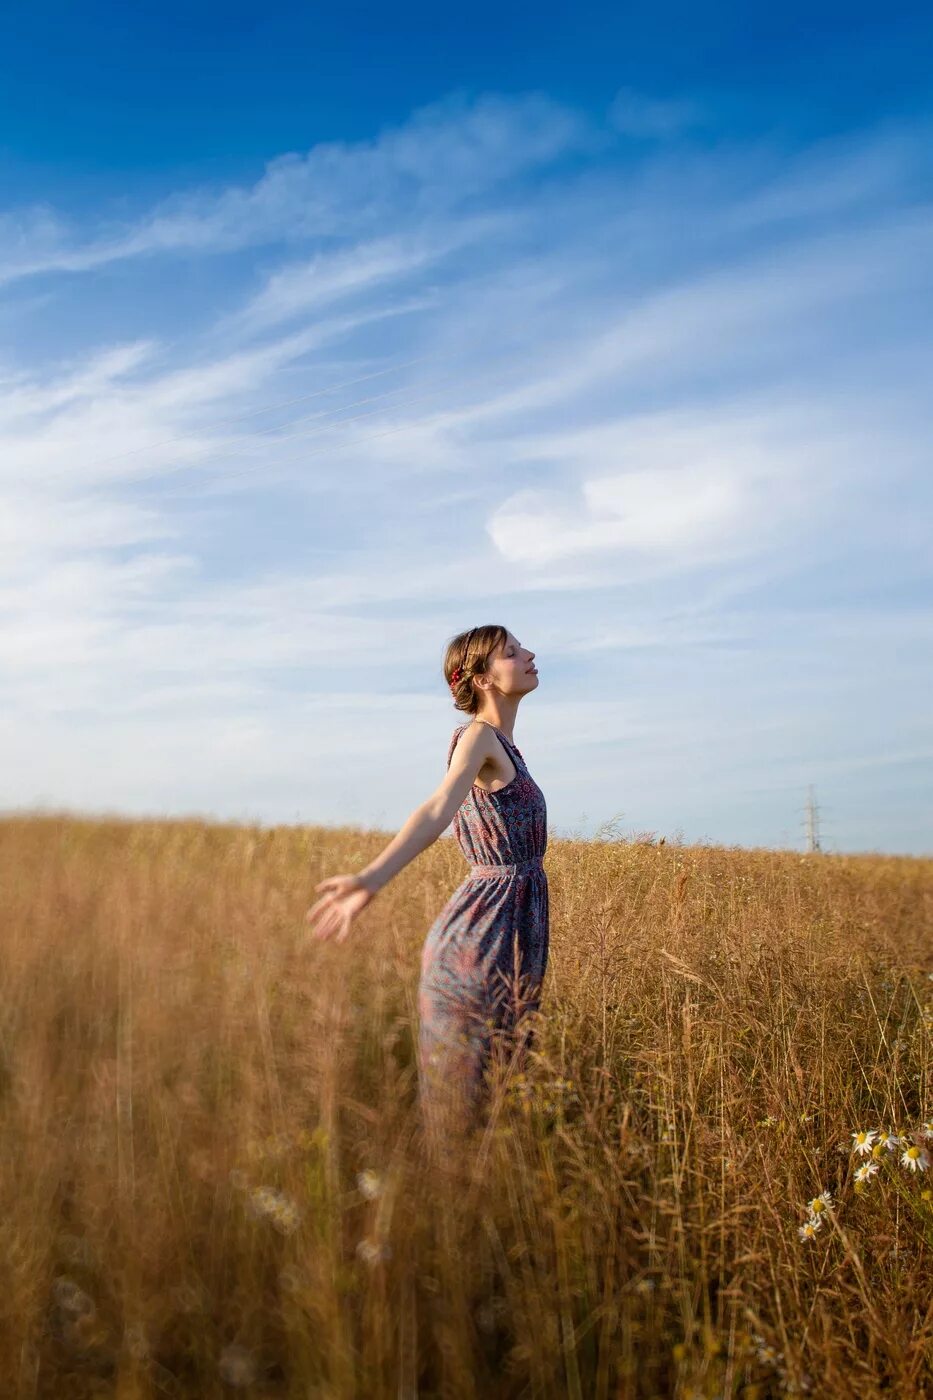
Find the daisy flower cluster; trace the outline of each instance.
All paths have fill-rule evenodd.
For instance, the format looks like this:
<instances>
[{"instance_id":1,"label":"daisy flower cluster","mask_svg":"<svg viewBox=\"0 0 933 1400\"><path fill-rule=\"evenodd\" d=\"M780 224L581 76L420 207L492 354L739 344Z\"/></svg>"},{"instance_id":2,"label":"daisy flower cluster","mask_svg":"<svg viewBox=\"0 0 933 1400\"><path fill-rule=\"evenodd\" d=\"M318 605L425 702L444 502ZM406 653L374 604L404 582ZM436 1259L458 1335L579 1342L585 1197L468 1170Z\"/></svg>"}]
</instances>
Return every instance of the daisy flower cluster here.
<instances>
[{"instance_id":1,"label":"daisy flower cluster","mask_svg":"<svg viewBox=\"0 0 933 1400\"><path fill-rule=\"evenodd\" d=\"M852 1133L853 1154L868 1159L855 1171L855 1181L858 1186L864 1187L879 1170L879 1161L886 1153L899 1154L900 1165L914 1173L927 1171L931 1164L930 1154L923 1145L923 1141L933 1141L933 1120L925 1120L911 1142L909 1137L892 1130L887 1131L875 1129L859 1130Z\"/></svg>"},{"instance_id":2,"label":"daisy flower cluster","mask_svg":"<svg viewBox=\"0 0 933 1400\"><path fill-rule=\"evenodd\" d=\"M915 1134L898 1133L895 1129L863 1129L852 1132L852 1155L863 1159L854 1171L855 1190L862 1193L881 1169L881 1161L886 1158L892 1162L897 1159L905 1170L915 1173L929 1171L932 1157L923 1142L933 1142L933 1120L925 1120ZM834 1210L834 1203L830 1191L824 1191L807 1203L807 1218L797 1229L801 1241L812 1241L823 1227L827 1212Z\"/></svg>"},{"instance_id":3,"label":"daisy flower cluster","mask_svg":"<svg viewBox=\"0 0 933 1400\"><path fill-rule=\"evenodd\" d=\"M807 1217L804 1223L798 1227L798 1234L801 1240L811 1240L823 1226L826 1213L834 1209L834 1203L831 1192L827 1190L822 1192L807 1203Z\"/></svg>"},{"instance_id":4,"label":"daisy flower cluster","mask_svg":"<svg viewBox=\"0 0 933 1400\"><path fill-rule=\"evenodd\" d=\"M246 1204L247 1212L255 1219L268 1219L282 1234L292 1234L298 1227L301 1218L299 1208L285 1194L270 1187L260 1187L250 1191Z\"/></svg>"},{"instance_id":5,"label":"daisy flower cluster","mask_svg":"<svg viewBox=\"0 0 933 1400\"><path fill-rule=\"evenodd\" d=\"M751 1334L751 1339L759 1365L777 1372L781 1385L781 1389L787 1394L798 1394L809 1393L812 1389L813 1379L809 1372L803 1372L799 1377L795 1377L787 1366L783 1352L767 1342L764 1336L756 1332Z\"/></svg>"}]
</instances>

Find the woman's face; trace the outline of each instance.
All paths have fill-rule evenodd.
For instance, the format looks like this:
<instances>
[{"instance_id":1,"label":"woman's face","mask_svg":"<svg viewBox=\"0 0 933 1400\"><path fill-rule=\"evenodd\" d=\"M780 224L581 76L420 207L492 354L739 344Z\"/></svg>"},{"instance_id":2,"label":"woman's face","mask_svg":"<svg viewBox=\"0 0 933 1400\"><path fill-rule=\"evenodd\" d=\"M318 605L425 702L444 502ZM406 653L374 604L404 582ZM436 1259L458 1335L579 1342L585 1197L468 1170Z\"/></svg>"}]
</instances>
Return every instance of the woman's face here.
<instances>
[{"instance_id":1,"label":"woman's face","mask_svg":"<svg viewBox=\"0 0 933 1400\"><path fill-rule=\"evenodd\" d=\"M506 694L523 693L536 687L538 683L537 671L533 667L534 653L527 648L522 646L512 634L508 632L505 644L499 648L492 658L489 669L495 684Z\"/></svg>"}]
</instances>

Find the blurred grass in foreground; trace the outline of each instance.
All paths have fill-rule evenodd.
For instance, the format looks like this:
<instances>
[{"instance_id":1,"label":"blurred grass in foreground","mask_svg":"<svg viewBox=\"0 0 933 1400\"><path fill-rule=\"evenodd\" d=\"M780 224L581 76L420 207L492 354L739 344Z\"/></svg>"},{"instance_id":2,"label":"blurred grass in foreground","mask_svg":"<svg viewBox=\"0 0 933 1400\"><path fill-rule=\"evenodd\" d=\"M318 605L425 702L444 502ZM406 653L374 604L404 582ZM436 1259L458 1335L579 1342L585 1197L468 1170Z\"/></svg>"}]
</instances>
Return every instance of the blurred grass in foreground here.
<instances>
[{"instance_id":1,"label":"blurred grass in foreground","mask_svg":"<svg viewBox=\"0 0 933 1400\"><path fill-rule=\"evenodd\" d=\"M546 859L551 898L551 952L534 1059L501 1086L471 1155L452 1176L433 1170L422 1149L415 1100L415 1003L422 939L467 866L451 840L432 846L377 896L341 946L308 940L302 917L322 876L361 868L389 839L379 832L22 816L0 820L0 1261L0 1395L19 1397L524 1397L907 1396L933 1393L933 1214L923 1124L933 1117L933 860L552 839ZM881 1128L904 1136L900 1144L854 1156L852 1132ZM827 1192L812 1238L801 1238L809 1202Z\"/></svg>"}]
</instances>

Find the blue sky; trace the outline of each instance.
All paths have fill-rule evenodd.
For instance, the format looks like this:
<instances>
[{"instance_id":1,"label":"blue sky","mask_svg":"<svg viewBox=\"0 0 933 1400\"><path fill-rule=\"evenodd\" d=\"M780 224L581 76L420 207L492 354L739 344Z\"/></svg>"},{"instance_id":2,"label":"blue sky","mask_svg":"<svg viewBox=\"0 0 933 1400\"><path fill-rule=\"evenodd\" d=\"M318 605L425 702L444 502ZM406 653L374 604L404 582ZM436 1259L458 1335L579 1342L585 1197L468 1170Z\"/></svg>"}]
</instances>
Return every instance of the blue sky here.
<instances>
[{"instance_id":1,"label":"blue sky","mask_svg":"<svg viewBox=\"0 0 933 1400\"><path fill-rule=\"evenodd\" d=\"M755 15L746 6L607 8L345 9L60 5L6 7L0 23L0 747L3 807L395 827L439 783L456 715L439 671L447 637L478 622L500 621L537 654L541 685L520 707L515 737L547 797L553 835L590 835L603 825L745 846L801 846L807 785L815 785L828 849L931 852L930 511L933 92L928 70L933 14L794 6Z\"/></svg>"}]
</instances>

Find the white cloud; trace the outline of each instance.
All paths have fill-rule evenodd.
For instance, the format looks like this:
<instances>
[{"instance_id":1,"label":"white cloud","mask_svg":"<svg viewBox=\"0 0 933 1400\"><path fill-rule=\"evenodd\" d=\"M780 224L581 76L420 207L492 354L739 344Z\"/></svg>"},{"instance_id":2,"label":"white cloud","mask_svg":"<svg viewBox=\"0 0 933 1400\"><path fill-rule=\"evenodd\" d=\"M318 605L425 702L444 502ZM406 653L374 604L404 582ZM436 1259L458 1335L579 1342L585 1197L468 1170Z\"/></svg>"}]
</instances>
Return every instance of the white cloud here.
<instances>
[{"instance_id":1,"label":"white cloud","mask_svg":"<svg viewBox=\"0 0 933 1400\"><path fill-rule=\"evenodd\" d=\"M582 486L582 503L535 491L519 493L504 503L489 522L489 534L502 554L514 560L545 564L559 558L610 550L669 554L677 550L683 563L685 550L692 556L710 543L721 544L742 521L742 500L739 482L721 472L701 473L691 468L665 471L633 470L622 475L588 480Z\"/></svg>"},{"instance_id":2,"label":"white cloud","mask_svg":"<svg viewBox=\"0 0 933 1400\"><path fill-rule=\"evenodd\" d=\"M393 220L446 212L477 195L587 143L589 125L579 114L542 96L506 99L487 94L472 102L457 96L416 111L407 122L365 143L320 143L305 154L288 153L271 161L254 185L217 191L208 187L171 195L134 226L118 227L84 241L45 207L7 213L0 227L0 282L43 272L80 272L128 258L185 251L217 252L374 230Z\"/></svg>"}]
</instances>

